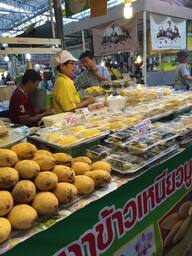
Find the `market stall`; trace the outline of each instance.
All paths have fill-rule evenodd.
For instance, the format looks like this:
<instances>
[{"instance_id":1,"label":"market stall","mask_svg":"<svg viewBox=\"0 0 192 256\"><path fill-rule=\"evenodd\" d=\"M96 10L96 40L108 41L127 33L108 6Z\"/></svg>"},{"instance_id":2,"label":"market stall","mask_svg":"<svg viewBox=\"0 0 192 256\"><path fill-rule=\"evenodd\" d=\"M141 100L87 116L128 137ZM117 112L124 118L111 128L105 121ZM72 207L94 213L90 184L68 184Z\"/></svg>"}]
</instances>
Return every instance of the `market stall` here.
<instances>
[{"instance_id":1,"label":"market stall","mask_svg":"<svg viewBox=\"0 0 192 256\"><path fill-rule=\"evenodd\" d=\"M20 172L20 181L16 180L14 184L7 186L1 179L0 186L11 192L15 200L15 208L10 207L2 217L8 217L12 224L12 233L0 246L0 254L9 256L14 255L35 255L136 255L145 251L149 255L175 255L176 251L184 255L189 251L191 244L186 242L191 238L191 209L192 205L190 192L191 180L191 157L192 105L190 92L177 93L165 87L149 88L141 86L125 88L125 83L120 82L115 85L108 84L120 94L107 98L101 94L100 98L105 101L106 107L99 101L93 105L76 113L67 113L45 118L45 128L35 128L29 129L25 127L15 128L2 123L1 147L11 148L19 156L20 162L9 162L9 166L16 168ZM65 182L71 187L76 186L77 192L64 193L61 199L53 188L58 181L52 178L45 184L46 188L42 188L42 183L37 181L41 175L47 172L53 176L59 171L55 169L55 161L66 170L70 165L76 174L75 179L80 175L89 177L92 181L88 186L78 185L69 176ZM25 230L26 222L21 221L22 228L17 225L12 211L22 203L26 203L29 207L38 211L39 219L33 218ZM35 203L34 197L41 193L55 193L60 199L59 207L53 208L47 212ZM15 191L21 182L26 182L26 178L29 183L34 183L38 194L33 194L29 201L20 201L20 197ZM17 166L23 161L31 161L32 157L40 167L41 171L35 179L27 177L23 173L24 169ZM86 158L77 158L78 161L87 161L79 165L69 155L65 155L65 161L55 160L58 152L68 153L74 157L86 155ZM38 148L29 144L26 148L14 145L28 136L28 142L35 144ZM105 178L93 177L94 169L98 176L98 170L107 174ZM115 97L122 97L124 105L118 104ZM23 214L23 221L29 215ZM30 154L23 154L27 149ZM113 167L110 175L110 165ZM44 200L45 205L50 200ZM98 161L105 161L98 165ZM1 166L7 166L4 162Z\"/></svg>"}]
</instances>

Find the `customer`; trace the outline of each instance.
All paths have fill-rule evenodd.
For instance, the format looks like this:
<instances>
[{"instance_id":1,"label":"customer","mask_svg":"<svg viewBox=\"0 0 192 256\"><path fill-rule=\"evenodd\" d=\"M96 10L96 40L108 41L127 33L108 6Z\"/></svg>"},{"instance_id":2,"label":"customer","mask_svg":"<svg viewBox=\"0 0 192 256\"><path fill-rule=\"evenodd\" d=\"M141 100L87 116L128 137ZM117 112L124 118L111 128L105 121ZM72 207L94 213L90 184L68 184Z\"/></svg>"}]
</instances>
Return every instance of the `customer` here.
<instances>
[{"instance_id":1,"label":"customer","mask_svg":"<svg viewBox=\"0 0 192 256\"><path fill-rule=\"evenodd\" d=\"M58 113L69 111L72 111L77 108L80 108L85 107L95 102L95 99L92 97L90 97L85 100L81 102L77 91L71 78L72 78L75 67L75 64L78 60L72 56L70 52L69 52L65 50L58 53L53 56L51 61L54 66L56 66L56 68L58 72L54 86L53 91L53 106L57 114Z\"/></svg>"},{"instance_id":2,"label":"customer","mask_svg":"<svg viewBox=\"0 0 192 256\"><path fill-rule=\"evenodd\" d=\"M10 102L9 108L10 114L10 118L12 123L25 125L30 126L37 126L42 117L47 116L53 114L52 110L43 111L45 110L36 111L33 107L30 100L29 95L37 88L39 83L41 80L40 75L34 70L27 70L23 76L22 79L22 83L13 93Z\"/></svg>"},{"instance_id":3,"label":"customer","mask_svg":"<svg viewBox=\"0 0 192 256\"><path fill-rule=\"evenodd\" d=\"M109 73L106 67L97 65L94 57L91 51L86 51L82 53L79 58L86 70L81 73L77 78L75 81L75 84L78 89L78 90L83 89L85 89L89 87L99 85L100 82L105 81L111 80L110 74Z\"/></svg>"},{"instance_id":4,"label":"customer","mask_svg":"<svg viewBox=\"0 0 192 256\"><path fill-rule=\"evenodd\" d=\"M187 52L182 50L183 51L181 51L177 53L177 57L179 64L177 67L176 72L176 78L175 85L175 89L180 89L189 90L190 88L190 84L192 80L192 76L190 76L190 72L187 66L188 58L188 54Z\"/></svg>"}]
</instances>

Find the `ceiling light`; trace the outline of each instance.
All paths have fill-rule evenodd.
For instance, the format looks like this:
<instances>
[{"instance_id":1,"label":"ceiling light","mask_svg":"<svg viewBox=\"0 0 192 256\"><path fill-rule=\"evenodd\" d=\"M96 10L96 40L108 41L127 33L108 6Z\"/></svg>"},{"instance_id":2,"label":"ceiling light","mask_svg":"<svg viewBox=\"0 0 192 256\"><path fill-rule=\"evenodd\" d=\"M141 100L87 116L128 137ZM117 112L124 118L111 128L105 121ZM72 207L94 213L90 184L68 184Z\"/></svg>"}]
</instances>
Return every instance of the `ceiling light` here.
<instances>
[{"instance_id":1,"label":"ceiling light","mask_svg":"<svg viewBox=\"0 0 192 256\"><path fill-rule=\"evenodd\" d=\"M9 56L7 54L4 58L5 63L6 62L9 62Z\"/></svg>"},{"instance_id":2,"label":"ceiling light","mask_svg":"<svg viewBox=\"0 0 192 256\"><path fill-rule=\"evenodd\" d=\"M18 8L15 6L3 3L0 3L0 8L5 10L9 10L8 11L13 9L14 11L19 12L28 13L32 13L28 11L27 11L22 8Z\"/></svg>"},{"instance_id":3,"label":"ceiling light","mask_svg":"<svg viewBox=\"0 0 192 256\"><path fill-rule=\"evenodd\" d=\"M27 60L31 60L31 54L29 53L28 52L25 56Z\"/></svg>"},{"instance_id":4,"label":"ceiling light","mask_svg":"<svg viewBox=\"0 0 192 256\"><path fill-rule=\"evenodd\" d=\"M105 66L105 62L102 60L100 64L100 66L104 66L103 67Z\"/></svg>"},{"instance_id":5,"label":"ceiling light","mask_svg":"<svg viewBox=\"0 0 192 256\"><path fill-rule=\"evenodd\" d=\"M8 11L4 11L0 10L0 14L5 15L9 15L9 12Z\"/></svg>"},{"instance_id":6,"label":"ceiling light","mask_svg":"<svg viewBox=\"0 0 192 256\"><path fill-rule=\"evenodd\" d=\"M142 59L140 55L138 55L135 62L137 64L141 64L143 60Z\"/></svg>"},{"instance_id":7,"label":"ceiling light","mask_svg":"<svg viewBox=\"0 0 192 256\"><path fill-rule=\"evenodd\" d=\"M127 20L128 19L132 18L133 14L133 10L131 4L127 3L129 4L125 4L124 7L124 16Z\"/></svg>"}]
</instances>

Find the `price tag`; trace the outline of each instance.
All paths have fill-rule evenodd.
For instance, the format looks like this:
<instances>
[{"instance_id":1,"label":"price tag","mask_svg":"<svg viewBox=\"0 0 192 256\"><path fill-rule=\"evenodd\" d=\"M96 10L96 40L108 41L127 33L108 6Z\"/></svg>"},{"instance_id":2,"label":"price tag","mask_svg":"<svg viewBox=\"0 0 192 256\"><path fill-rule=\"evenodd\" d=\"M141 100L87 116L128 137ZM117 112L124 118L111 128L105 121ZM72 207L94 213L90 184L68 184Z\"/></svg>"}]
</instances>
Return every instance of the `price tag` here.
<instances>
[{"instance_id":1,"label":"price tag","mask_svg":"<svg viewBox=\"0 0 192 256\"><path fill-rule=\"evenodd\" d=\"M82 112L83 114L85 119L88 119L90 116L90 112L88 108L84 108L83 110L82 108Z\"/></svg>"},{"instance_id":2,"label":"price tag","mask_svg":"<svg viewBox=\"0 0 192 256\"><path fill-rule=\"evenodd\" d=\"M140 123L135 125L135 128L138 134L140 135L144 135L148 133L149 132L149 128L151 124L151 120L149 119L147 119L145 120Z\"/></svg>"},{"instance_id":3,"label":"price tag","mask_svg":"<svg viewBox=\"0 0 192 256\"><path fill-rule=\"evenodd\" d=\"M65 121L65 125L68 126L72 126L77 125L78 122L77 117L73 116L67 116L64 121Z\"/></svg>"},{"instance_id":4,"label":"price tag","mask_svg":"<svg viewBox=\"0 0 192 256\"><path fill-rule=\"evenodd\" d=\"M157 93L157 97L158 99L162 99L164 95L163 92L159 91Z\"/></svg>"}]
</instances>

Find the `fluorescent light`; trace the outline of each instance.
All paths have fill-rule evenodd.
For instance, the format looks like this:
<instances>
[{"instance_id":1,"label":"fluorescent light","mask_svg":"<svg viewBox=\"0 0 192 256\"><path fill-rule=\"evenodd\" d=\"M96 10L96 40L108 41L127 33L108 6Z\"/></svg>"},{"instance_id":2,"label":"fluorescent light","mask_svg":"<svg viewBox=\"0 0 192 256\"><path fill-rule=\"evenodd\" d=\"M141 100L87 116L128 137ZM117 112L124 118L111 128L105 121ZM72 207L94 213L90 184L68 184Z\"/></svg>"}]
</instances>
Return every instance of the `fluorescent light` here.
<instances>
[{"instance_id":1,"label":"fluorescent light","mask_svg":"<svg viewBox=\"0 0 192 256\"><path fill-rule=\"evenodd\" d=\"M9 15L9 12L8 11L4 11L0 10L0 14L5 15Z\"/></svg>"},{"instance_id":2,"label":"fluorescent light","mask_svg":"<svg viewBox=\"0 0 192 256\"><path fill-rule=\"evenodd\" d=\"M0 8L4 9L9 11L10 10L12 9L17 12L30 13L32 12L28 12L22 8L18 8L15 6L3 3L0 3Z\"/></svg>"}]
</instances>

